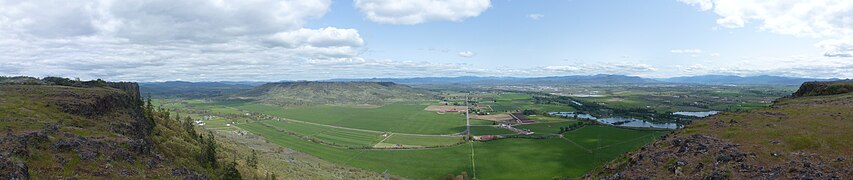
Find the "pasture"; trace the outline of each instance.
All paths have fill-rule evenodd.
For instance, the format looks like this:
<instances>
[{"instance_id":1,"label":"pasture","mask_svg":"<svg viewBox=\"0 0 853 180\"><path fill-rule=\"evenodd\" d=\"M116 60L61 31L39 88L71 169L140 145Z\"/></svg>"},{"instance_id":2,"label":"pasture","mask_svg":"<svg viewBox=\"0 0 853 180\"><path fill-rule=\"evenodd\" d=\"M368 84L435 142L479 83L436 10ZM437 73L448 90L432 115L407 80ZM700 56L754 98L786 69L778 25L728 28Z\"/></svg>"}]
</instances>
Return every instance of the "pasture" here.
<instances>
[{"instance_id":1,"label":"pasture","mask_svg":"<svg viewBox=\"0 0 853 180\"><path fill-rule=\"evenodd\" d=\"M244 105L237 108L249 111L258 112L275 116L297 120L322 124L352 128L388 132L408 133L419 134L450 134L464 131L465 121L464 115L459 113L451 113L441 114L424 110L426 106L422 103L396 103L378 107L365 107L335 106L329 105L302 107L286 108L282 108L269 105L257 104Z\"/></svg>"},{"instance_id":2,"label":"pasture","mask_svg":"<svg viewBox=\"0 0 853 180\"><path fill-rule=\"evenodd\" d=\"M471 178L476 175L477 179L550 179L554 177L567 177L576 178L608 161L618 158L621 154L637 148L662 135L666 131L643 131L604 126L591 126L564 133L565 138L550 134L559 133L559 126L567 126L577 122L561 118L542 120L549 123L522 125L517 127L534 130L541 139L511 138L480 142L464 142L462 136L440 136L464 131L465 117L459 113L441 114L424 110L429 103L422 102L396 103L379 107L371 106L317 106L286 108L254 103L218 103L201 101L188 103L170 102L169 106L180 109L206 110L196 113L182 115L196 118L206 113L231 114L223 111L235 110L241 114L248 112L261 113L287 119L239 121L226 130L244 130L263 137L270 143L312 155L329 162L377 172L387 171L392 174L413 179L438 179L448 174L458 175L464 172ZM471 126L471 133L475 135L500 134L517 134L509 130L488 126ZM230 122L230 116L220 116L209 122L213 125L205 128L221 129L221 123ZM472 120L472 124L491 125L492 121ZM395 148L417 148L400 150ZM507 98L523 98L519 96Z\"/></svg>"},{"instance_id":3,"label":"pasture","mask_svg":"<svg viewBox=\"0 0 853 180\"><path fill-rule=\"evenodd\" d=\"M239 127L266 138L271 142L282 146L313 155L332 162L380 172L387 170L393 174L416 179L436 179L447 174L459 174L464 171L470 176L474 176L474 168L478 179L549 179L553 177L577 177L607 161L617 158L623 153L635 149L666 132L648 132L604 126L596 126L592 128L583 128L577 133L566 133L574 141L579 141L584 143L572 143L568 140L554 137L543 139L523 139L513 138L482 142L473 142L439 148L408 150L368 150L340 148L308 141L292 136L260 123L239 124ZM403 136L391 135L384 143L421 145L422 146L439 144L458 143L462 139L458 137L437 137Z\"/></svg>"}]
</instances>

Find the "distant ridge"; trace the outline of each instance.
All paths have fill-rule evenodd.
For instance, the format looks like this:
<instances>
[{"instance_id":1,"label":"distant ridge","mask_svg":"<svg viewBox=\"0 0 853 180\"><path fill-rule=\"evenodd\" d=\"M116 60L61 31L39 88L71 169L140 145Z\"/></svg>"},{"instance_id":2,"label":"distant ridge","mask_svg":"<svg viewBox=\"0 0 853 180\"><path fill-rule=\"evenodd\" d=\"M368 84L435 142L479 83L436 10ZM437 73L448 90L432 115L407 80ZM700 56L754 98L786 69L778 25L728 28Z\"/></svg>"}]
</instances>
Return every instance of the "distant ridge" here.
<instances>
[{"instance_id":1,"label":"distant ridge","mask_svg":"<svg viewBox=\"0 0 853 180\"><path fill-rule=\"evenodd\" d=\"M434 95L432 92L414 88L392 82L330 82L308 81L298 81L294 82L286 82L268 83L250 90L230 97L232 99L237 99L250 100L268 104L272 104L284 106L294 106L328 104L359 104L380 105L396 101L419 100L431 99Z\"/></svg>"},{"instance_id":2,"label":"distant ridge","mask_svg":"<svg viewBox=\"0 0 853 180\"><path fill-rule=\"evenodd\" d=\"M816 81L833 81L839 79L827 79L805 78L792 77L772 76L765 75L759 76L745 76L747 77L728 75L703 75L699 76L692 76L657 79L660 81L674 83L706 84L711 84L720 85L724 84L743 85L790 85L792 86L799 85L805 82Z\"/></svg>"},{"instance_id":3,"label":"distant ridge","mask_svg":"<svg viewBox=\"0 0 853 180\"><path fill-rule=\"evenodd\" d=\"M249 90L256 86L250 83L234 82L197 82L175 81L169 81L165 82L154 82L140 83L140 88L144 96L150 95L158 97L171 97L194 98L200 98L213 97L233 94Z\"/></svg>"},{"instance_id":4,"label":"distant ridge","mask_svg":"<svg viewBox=\"0 0 853 180\"><path fill-rule=\"evenodd\" d=\"M631 84L662 83L660 81L634 76L598 74L598 75L555 76L545 77L485 77L471 76L449 77L427 77L405 78L381 78L359 79L338 79L326 80L332 82L372 82L379 81L413 85L440 84L459 84L482 85L544 85L567 84Z\"/></svg>"}]
</instances>

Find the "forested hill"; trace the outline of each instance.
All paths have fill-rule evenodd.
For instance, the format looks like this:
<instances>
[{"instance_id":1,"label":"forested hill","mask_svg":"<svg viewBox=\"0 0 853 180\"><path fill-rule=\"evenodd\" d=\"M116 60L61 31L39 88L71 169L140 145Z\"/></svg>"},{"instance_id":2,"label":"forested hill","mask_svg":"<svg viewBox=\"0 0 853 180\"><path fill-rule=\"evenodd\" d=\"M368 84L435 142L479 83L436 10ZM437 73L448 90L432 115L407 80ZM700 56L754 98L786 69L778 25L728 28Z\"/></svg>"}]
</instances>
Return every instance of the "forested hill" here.
<instances>
[{"instance_id":1,"label":"forested hill","mask_svg":"<svg viewBox=\"0 0 853 180\"><path fill-rule=\"evenodd\" d=\"M757 110L720 114L699 120L676 132L608 164L598 171L590 173L587 177L591 179L605 178L610 179L849 179L853 173L853 142L846 140L853 139L853 98L853 93L849 93L850 82L837 82L805 83L792 97L779 99L770 108Z\"/></svg>"},{"instance_id":2,"label":"forested hill","mask_svg":"<svg viewBox=\"0 0 853 180\"><path fill-rule=\"evenodd\" d=\"M137 84L129 82L115 83L98 80L90 81L81 81L52 77L40 79L25 77L0 77L0 129L6 132L0 133L0 179L211 179L240 179L240 174L235 164L222 160L216 150L218 146L212 135L194 132L192 125L171 119L168 110L154 108L151 104L141 101Z\"/></svg>"},{"instance_id":3,"label":"forested hill","mask_svg":"<svg viewBox=\"0 0 853 180\"><path fill-rule=\"evenodd\" d=\"M315 105L322 104L362 104L379 105L395 101L422 100L432 99L436 95L432 92L390 82L314 82L302 81L300 82L291 82L269 83L231 97L233 99L251 100L263 103L287 106Z\"/></svg>"}]
</instances>

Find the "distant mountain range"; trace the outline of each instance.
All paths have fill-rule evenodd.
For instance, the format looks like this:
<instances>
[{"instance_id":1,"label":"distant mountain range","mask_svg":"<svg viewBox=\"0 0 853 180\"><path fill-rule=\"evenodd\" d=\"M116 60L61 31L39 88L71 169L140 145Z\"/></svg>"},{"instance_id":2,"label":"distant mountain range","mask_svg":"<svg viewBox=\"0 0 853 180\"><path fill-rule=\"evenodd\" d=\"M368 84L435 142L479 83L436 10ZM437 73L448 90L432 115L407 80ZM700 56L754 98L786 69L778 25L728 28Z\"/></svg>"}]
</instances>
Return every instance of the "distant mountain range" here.
<instances>
[{"instance_id":1,"label":"distant mountain range","mask_svg":"<svg viewBox=\"0 0 853 180\"><path fill-rule=\"evenodd\" d=\"M407 78L383 78L361 79L333 79L328 81L354 81L393 82L403 84L415 85L438 84L459 84L482 85L551 85L558 84L569 85L573 84L590 85L605 85L609 84L618 85L645 84L666 84L673 83L696 84L722 85L726 84L739 85L799 85L805 82L816 81L834 81L840 79L827 79L805 78L774 76L750 76L708 75L666 78L656 79L622 75L601 75L581 76L563 76L541 77L526 78L516 77L481 77L473 76L451 77L429 77Z\"/></svg>"},{"instance_id":2,"label":"distant mountain range","mask_svg":"<svg viewBox=\"0 0 853 180\"><path fill-rule=\"evenodd\" d=\"M676 83L707 84L725 84L748 85L799 85L805 82L820 81L835 81L840 79L826 79L804 78L773 76L761 75L763 76L752 76L746 77L726 75L703 75L701 76L675 77L673 78L657 79L657 80L665 82Z\"/></svg>"},{"instance_id":3,"label":"distant mountain range","mask_svg":"<svg viewBox=\"0 0 853 180\"><path fill-rule=\"evenodd\" d=\"M805 82L820 81L835 81L840 79L826 79L771 76L753 76L707 75L652 79L633 76L599 74L601 75L577 76L526 77L482 77L476 76L442 77L391 78L345 79L336 79L324 80L318 82L390 82L421 87L454 87L460 85L579 85L619 85L684 84L727 85L765 85L788 86L798 86ZM151 94L155 96L202 97L219 96L243 92L268 83L266 82L243 81L203 82L170 81L168 82L149 82L140 84L143 94ZM280 81L284 82L295 82L293 81Z\"/></svg>"},{"instance_id":4,"label":"distant mountain range","mask_svg":"<svg viewBox=\"0 0 853 180\"><path fill-rule=\"evenodd\" d=\"M561 84L634 84L663 83L658 81L634 76L616 75L609 75L599 74L601 75L581 76L561 76L525 78L521 77L481 77L473 76L451 77L428 77L406 78L383 78L361 79L333 79L327 81L357 81L380 82L393 82L401 84L417 85L438 84L458 84L481 85L538 85Z\"/></svg>"}]
</instances>

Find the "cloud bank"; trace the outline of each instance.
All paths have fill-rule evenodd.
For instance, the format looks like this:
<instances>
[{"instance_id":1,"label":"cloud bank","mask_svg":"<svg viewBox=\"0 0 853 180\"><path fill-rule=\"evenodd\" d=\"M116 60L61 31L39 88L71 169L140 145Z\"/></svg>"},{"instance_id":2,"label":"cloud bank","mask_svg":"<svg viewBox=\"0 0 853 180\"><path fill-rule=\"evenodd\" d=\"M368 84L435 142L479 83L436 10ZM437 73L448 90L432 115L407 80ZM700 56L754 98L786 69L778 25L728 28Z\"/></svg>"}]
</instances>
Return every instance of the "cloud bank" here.
<instances>
[{"instance_id":1,"label":"cloud bank","mask_svg":"<svg viewBox=\"0 0 853 180\"><path fill-rule=\"evenodd\" d=\"M395 0L354 0L355 7L364 14L367 19L374 22L386 24L411 25L434 21L447 21L460 22L467 18L477 17L491 6L491 0Z\"/></svg>"},{"instance_id":2,"label":"cloud bank","mask_svg":"<svg viewBox=\"0 0 853 180\"><path fill-rule=\"evenodd\" d=\"M853 1L837 0L794 0L776 1L754 0L677 0L680 2L691 5L702 11L711 11L720 16L715 23L726 28L741 28L750 23L756 23L761 30L779 34L824 39L816 45L826 50L825 57L853 57L853 7Z\"/></svg>"}]
</instances>

